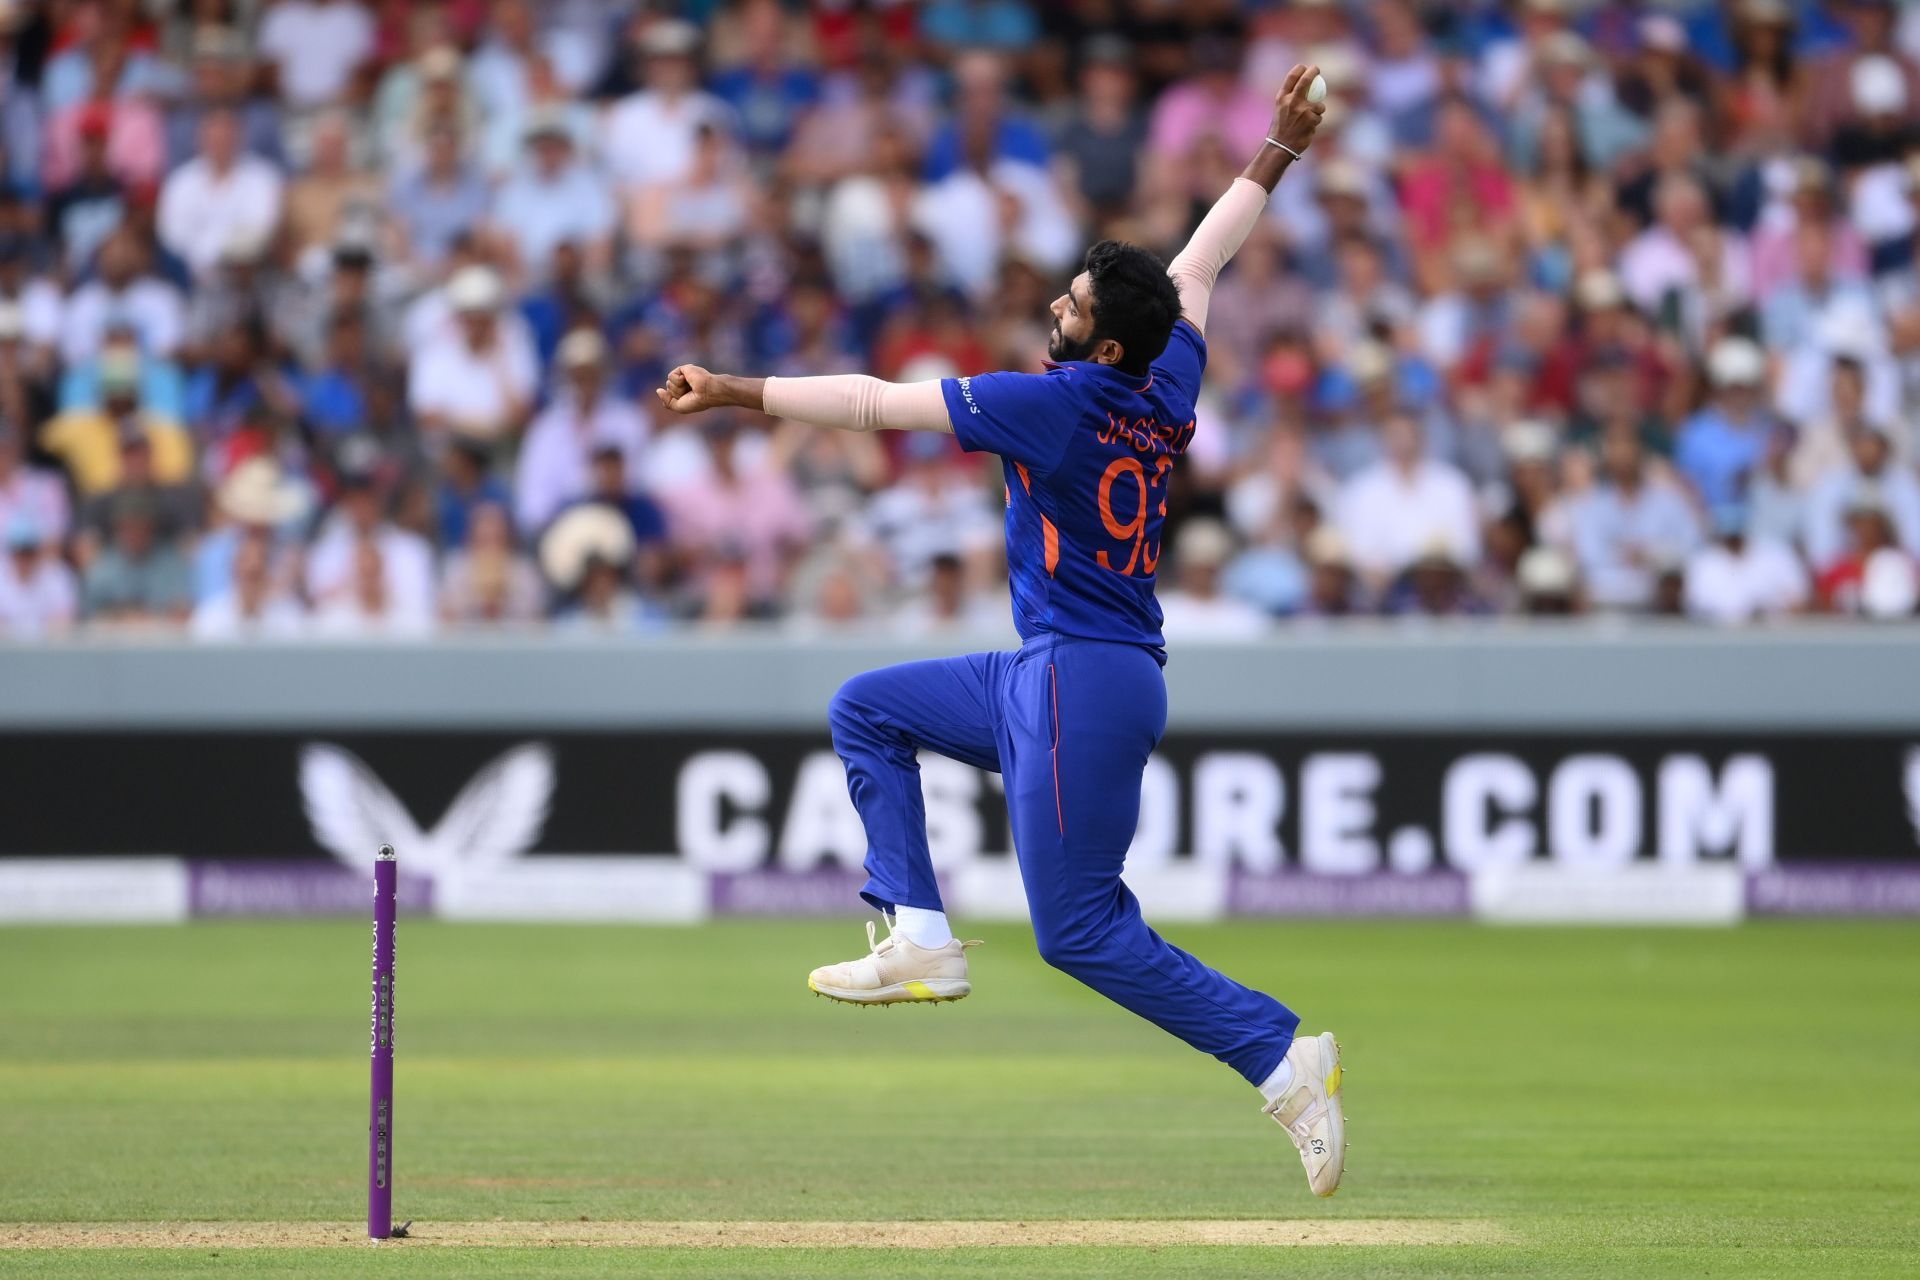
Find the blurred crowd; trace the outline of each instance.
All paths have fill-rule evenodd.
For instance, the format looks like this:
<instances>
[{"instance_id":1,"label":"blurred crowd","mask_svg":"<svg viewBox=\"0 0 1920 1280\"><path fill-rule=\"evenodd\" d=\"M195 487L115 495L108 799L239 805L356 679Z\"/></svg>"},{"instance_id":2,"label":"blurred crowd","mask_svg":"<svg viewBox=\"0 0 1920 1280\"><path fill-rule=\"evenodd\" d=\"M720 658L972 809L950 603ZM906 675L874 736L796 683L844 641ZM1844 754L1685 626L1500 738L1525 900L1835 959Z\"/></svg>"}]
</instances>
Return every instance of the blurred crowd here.
<instances>
[{"instance_id":1,"label":"blurred crowd","mask_svg":"<svg viewBox=\"0 0 1920 1280\"><path fill-rule=\"evenodd\" d=\"M1920 479L1913 419L1920 402L1920 4L1850 0L291 0L0 0L0 636L38 637L85 624L187 629L196 636L415 636L487 623L620 630L769 621L806 633L1007 629L999 470L941 437L839 434L747 415L668 418L651 393L674 363L779 375L858 371L901 380L1041 366L1049 303L1094 238L1121 236L1172 254L1264 136L1275 88L1296 60L1320 64L1332 88L1324 128L1215 292L1199 428L1172 492L1161 587L1170 638L1253 636L1291 617L1622 613L1736 622L1806 613L1907 617L1920 601Z\"/></svg>"}]
</instances>

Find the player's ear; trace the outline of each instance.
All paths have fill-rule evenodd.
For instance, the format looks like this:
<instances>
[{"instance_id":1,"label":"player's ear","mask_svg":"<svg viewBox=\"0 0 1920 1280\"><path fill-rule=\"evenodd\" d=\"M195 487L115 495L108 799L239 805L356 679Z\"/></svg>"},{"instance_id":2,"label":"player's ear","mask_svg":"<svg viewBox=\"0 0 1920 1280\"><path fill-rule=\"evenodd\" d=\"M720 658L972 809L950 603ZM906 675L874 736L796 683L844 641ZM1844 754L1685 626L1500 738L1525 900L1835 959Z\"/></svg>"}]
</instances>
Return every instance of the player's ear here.
<instances>
[{"instance_id":1,"label":"player's ear","mask_svg":"<svg viewBox=\"0 0 1920 1280\"><path fill-rule=\"evenodd\" d=\"M1124 357L1124 347L1116 340L1108 338L1096 344L1090 357L1094 362L1117 366Z\"/></svg>"}]
</instances>

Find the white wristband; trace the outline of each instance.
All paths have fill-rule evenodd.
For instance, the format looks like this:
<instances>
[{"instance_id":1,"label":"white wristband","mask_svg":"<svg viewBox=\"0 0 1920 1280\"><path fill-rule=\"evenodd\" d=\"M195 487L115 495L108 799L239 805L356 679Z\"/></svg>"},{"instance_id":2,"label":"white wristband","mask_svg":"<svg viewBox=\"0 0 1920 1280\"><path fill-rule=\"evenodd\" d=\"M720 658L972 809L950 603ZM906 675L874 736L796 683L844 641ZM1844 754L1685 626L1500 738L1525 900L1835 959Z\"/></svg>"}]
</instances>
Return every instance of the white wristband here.
<instances>
[{"instance_id":1,"label":"white wristband","mask_svg":"<svg viewBox=\"0 0 1920 1280\"><path fill-rule=\"evenodd\" d=\"M1265 137L1265 142L1282 150L1296 160L1303 160L1301 153L1272 137Z\"/></svg>"}]
</instances>

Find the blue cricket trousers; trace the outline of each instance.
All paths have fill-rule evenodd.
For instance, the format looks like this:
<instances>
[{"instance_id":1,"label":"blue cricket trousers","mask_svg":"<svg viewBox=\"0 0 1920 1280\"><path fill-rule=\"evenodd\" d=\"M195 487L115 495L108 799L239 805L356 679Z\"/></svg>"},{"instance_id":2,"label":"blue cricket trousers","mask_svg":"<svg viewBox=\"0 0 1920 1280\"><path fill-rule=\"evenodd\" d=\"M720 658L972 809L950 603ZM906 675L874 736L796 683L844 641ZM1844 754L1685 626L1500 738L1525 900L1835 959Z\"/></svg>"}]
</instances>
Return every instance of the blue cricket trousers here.
<instances>
[{"instance_id":1,"label":"blue cricket trousers","mask_svg":"<svg viewBox=\"0 0 1920 1280\"><path fill-rule=\"evenodd\" d=\"M1164 941L1146 923L1120 872L1137 825L1142 771L1166 724L1166 692L1160 665L1148 651L1135 645L1042 635L1017 650L898 665L857 676L842 686L829 707L833 738L869 840L863 898L877 907L943 908L930 859L916 752L920 747L1003 775L1013 837L1040 955L1050 964L1260 1084L1279 1065L1300 1019L1272 997L1238 984Z\"/></svg>"}]
</instances>

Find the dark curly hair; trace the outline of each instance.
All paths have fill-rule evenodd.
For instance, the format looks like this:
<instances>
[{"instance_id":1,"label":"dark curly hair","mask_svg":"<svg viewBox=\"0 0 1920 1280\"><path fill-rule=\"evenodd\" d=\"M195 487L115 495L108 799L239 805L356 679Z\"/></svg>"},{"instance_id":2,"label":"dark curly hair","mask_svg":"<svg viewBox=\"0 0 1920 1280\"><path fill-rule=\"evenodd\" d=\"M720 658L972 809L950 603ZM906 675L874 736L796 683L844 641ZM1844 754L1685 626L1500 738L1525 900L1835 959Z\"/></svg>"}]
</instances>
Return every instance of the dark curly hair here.
<instances>
[{"instance_id":1,"label":"dark curly hair","mask_svg":"<svg viewBox=\"0 0 1920 1280\"><path fill-rule=\"evenodd\" d=\"M1164 351L1181 312L1180 294L1160 258L1145 248L1122 241L1104 240L1090 247L1083 265L1088 275L1093 307L1093 341L1111 339L1119 343L1124 354L1115 367L1131 375L1146 375L1150 366Z\"/></svg>"}]
</instances>

